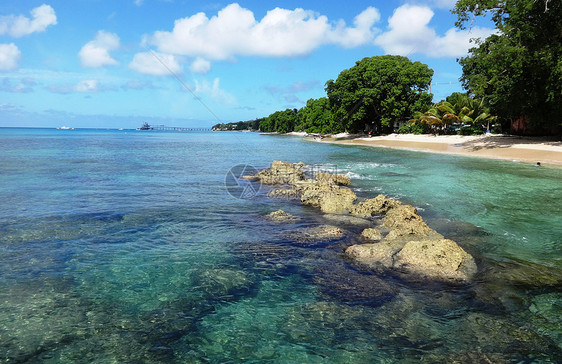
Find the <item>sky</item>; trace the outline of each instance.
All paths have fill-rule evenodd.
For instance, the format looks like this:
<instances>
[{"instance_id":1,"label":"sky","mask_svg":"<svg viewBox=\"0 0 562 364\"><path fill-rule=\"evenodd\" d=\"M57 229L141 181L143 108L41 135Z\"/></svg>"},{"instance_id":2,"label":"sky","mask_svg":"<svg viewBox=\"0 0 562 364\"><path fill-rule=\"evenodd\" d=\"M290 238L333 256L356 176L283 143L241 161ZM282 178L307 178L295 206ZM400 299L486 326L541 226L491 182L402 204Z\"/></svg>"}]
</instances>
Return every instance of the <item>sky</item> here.
<instances>
[{"instance_id":1,"label":"sky","mask_svg":"<svg viewBox=\"0 0 562 364\"><path fill-rule=\"evenodd\" d=\"M454 27L455 16L449 12L456 0L286 1L253 0L233 2L186 0L3 0L0 4L0 127L49 127L136 128L144 123L188 127L209 127L219 122L233 122L266 116L277 110L303 107L308 99L326 96L324 84L363 58L387 54L407 56L411 60L427 64L434 72L431 90L436 102L462 89L459 79L462 72L456 59L467 55L471 38L484 38L493 32L493 25L485 19L475 19L463 31Z\"/></svg>"}]
</instances>

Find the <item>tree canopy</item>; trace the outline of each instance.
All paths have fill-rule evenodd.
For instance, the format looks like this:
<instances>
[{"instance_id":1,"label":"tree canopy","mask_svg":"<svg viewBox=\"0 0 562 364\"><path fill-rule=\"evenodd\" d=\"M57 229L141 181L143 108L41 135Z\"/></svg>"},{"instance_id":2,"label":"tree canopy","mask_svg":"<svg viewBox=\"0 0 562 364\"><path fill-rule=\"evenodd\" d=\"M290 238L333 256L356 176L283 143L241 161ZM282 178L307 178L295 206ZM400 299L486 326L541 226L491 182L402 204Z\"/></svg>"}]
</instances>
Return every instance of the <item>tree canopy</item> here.
<instances>
[{"instance_id":1,"label":"tree canopy","mask_svg":"<svg viewBox=\"0 0 562 364\"><path fill-rule=\"evenodd\" d=\"M469 56L459 59L463 72L462 81L464 87L478 97L486 97L493 111L508 121L525 120L534 132L548 132L561 125L562 99L562 16L562 1L538 0L459 0L453 12L457 15L457 26L463 28L476 16L491 15L499 32L477 43L477 47L471 48Z\"/></svg>"},{"instance_id":2,"label":"tree canopy","mask_svg":"<svg viewBox=\"0 0 562 364\"><path fill-rule=\"evenodd\" d=\"M329 80L326 84L326 91L331 105L334 119L339 121L343 129L349 132L361 132L367 129L372 130L376 133L391 131L394 123L408 120L414 111L422 108L431 103L432 95L427 92L434 72L426 65L419 62L411 62L407 57L386 55L364 58L351 68L341 72L335 81Z\"/></svg>"},{"instance_id":3,"label":"tree canopy","mask_svg":"<svg viewBox=\"0 0 562 364\"><path fill-rule=\"evenodd\" d=\"M277 111L265 118L260 121L259 127L261 131L268 132L276 132L285 133L290 132L295 130L295 126L298 122L298 109L287 109L283 111Z\"/></svg>"},{"instance_id":4,"label":"tree canopy","mask_svg":"<svg viewBox=\"0 0 562 364\"><path fill-rule=\"evenodd\" d=\"M308 100L306 106L299 111L301 115L300 117L301 125L296 129L300 131L305 131L308 133L320 133L324 134L333 133L338 133L343 131L340 123L336 123L333 116L330 103L328 97L324 97L317 99L312 99Z\"/></svg>"}]
</instances>

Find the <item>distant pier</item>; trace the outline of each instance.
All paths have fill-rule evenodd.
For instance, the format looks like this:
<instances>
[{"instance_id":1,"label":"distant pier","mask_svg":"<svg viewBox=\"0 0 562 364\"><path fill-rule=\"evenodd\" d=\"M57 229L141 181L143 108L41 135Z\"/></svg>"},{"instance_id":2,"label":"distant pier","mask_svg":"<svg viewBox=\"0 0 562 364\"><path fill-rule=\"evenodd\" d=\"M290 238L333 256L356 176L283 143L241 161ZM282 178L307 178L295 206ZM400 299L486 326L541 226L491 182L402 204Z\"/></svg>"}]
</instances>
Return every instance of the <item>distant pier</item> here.
<instances>
[{"instance_id":1,"label":"distant pier","mask_svg":"<svg viewBox=\"0 0 562 364\"><path fill-rule=\"evenodd\" d=\"M187 132L202 131L212 131L212 129L211 128L207 128L197 127L196 128L190 127L178 127L174 126L158 125L151 125L147 127L149 128L142 128L139 130L148 130L169 131Z\"/></svg>"}]
</instances>

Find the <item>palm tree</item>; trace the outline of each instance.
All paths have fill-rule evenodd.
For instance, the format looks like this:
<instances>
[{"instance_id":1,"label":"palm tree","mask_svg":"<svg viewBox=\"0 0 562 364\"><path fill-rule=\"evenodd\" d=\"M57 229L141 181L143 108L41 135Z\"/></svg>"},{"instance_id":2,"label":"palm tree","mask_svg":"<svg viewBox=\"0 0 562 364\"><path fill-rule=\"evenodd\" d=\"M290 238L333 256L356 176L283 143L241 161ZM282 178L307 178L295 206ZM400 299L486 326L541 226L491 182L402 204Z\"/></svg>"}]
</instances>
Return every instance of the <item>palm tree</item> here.
<instances>
[{"instance_id":1,"label":"palm tree","mask_svg":"<svg viewBox=\"0 0 562 364\"><path fill-rule=\"evenodd\" d=\"M470 127L470 134L484 130L485 125L489 131L489 124L496 120L498 116L493 116L489 113L489 109L485 104L484 99L474 99L465 94L456 92L449 96L446 101L442 101L433 105L426 112L416 112L410 121L412 125L416 123L421 123L427 125L435 134L446 131L449 126L455 125Z\"/></svg>"}]
</instances>

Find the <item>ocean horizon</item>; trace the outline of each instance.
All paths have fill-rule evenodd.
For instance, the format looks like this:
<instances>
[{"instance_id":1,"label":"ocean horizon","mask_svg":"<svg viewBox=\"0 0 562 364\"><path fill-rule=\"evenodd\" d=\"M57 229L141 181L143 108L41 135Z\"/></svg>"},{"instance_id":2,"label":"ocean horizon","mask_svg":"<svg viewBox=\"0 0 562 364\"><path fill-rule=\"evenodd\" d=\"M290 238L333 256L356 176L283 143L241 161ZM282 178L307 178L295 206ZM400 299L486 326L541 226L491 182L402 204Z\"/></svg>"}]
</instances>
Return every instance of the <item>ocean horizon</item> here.
<instances>
[{"instance_id":1,"label":"ocean horizon","mask_svg":"<svg viewBox=\"0 0 562 364\"><path fill-rule=\"evenodd\" d=\"M179 132L106 129L0 128L0 325L0 361L8 363L111 363L120 362L165 363L322 363L493 362L553 363L562 361L562 169L513 162L399 150L316 143L298 136L209 131ZM249 192L236 184L241 171L267 169L273 160L304 163L314 169L345 174L352 180L351 188L362 199L383 194L414 206L427 224L474 256L479 271L473 283L462 285L406 280L397 275L361 269L342 254L347 247L356 243L360 227L291 200L270 198L267 194L271 187L254 184ZM335 225L348 232L341 238L319 244L303 244L291 239L287 232L326 224ZM290 226L271 223L264 217L279 208L301 218Z\"/></svg>"}]
</instances>

